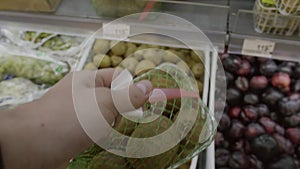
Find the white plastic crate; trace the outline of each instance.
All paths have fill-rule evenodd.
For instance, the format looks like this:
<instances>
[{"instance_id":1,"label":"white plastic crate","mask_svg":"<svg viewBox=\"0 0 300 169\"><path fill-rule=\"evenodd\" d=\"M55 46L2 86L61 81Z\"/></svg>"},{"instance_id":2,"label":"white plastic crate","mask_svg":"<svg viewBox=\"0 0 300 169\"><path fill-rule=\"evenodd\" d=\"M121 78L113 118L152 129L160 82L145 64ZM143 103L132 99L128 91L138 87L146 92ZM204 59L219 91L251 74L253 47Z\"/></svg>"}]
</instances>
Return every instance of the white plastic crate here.
<instances>
[{"instance_id":1,"label":"white plastic crate","mask_svg":"<svg viewBox=\"0 0 300 169\"><path fill-rule=\"evenodd\" d=\"M285 15L294 14L298 14L296 13L300 12L300 0L274 0L275 4L276 4L277 8L281 14Z\"/></svg>"},{"instance_id":2,"label":"white plastic crate","mask_svg":"<svg viewBox=\"0 0 300 169\"><path fill-rule=\"evenodd\" d=\"M254 15L254 27L256 32L261 33L265 33L279 35L286 35L288 36L293 35L299 24L299 19L295 17L290 17L282 15L280 15L276 7L277 6L267 6L264 4L262 4L261 0L256 0L254 7L255 14Z\"/></svg>"}]
</instances>

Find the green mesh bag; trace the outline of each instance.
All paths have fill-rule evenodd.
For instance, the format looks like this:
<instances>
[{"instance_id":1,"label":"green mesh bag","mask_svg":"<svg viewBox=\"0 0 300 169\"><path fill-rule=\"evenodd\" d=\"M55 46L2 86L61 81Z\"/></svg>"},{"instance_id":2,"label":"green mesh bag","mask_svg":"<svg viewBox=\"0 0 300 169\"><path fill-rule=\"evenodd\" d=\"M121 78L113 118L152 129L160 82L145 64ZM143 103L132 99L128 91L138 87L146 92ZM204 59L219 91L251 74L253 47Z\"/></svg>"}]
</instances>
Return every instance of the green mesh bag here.
<instances>
[{"instance_id":1,"label":"green mesh bag","mask_svg":"<svg viewBox=\"0 0 300 169\"><path fill-rule=\"evenodd\" d=\"M134 83L144 80L149 80L152 84L154 89L148 101L143 107L143 117L134 118L123 116L120 122L115 126L115 130L122 134L130 137L129 139L119 138L116 134L116 137L112 137L111 146L113 150L103 151L94 157L88 164L88 169L108 169L112 168L131 169L171 169L176 168L187 162L207 148L213 140L217 126L214 120L213 116L205 105L200 99L197 84L193 78L188 75L174 64L165 63L155 68L147 71L134 79ZM122 157L111 153L118 151L126 151L126 157ZM152 94L156 91L162 91L158 94ZM143 153L148 154L143 157Z\"/></svg>"}]
</instances>

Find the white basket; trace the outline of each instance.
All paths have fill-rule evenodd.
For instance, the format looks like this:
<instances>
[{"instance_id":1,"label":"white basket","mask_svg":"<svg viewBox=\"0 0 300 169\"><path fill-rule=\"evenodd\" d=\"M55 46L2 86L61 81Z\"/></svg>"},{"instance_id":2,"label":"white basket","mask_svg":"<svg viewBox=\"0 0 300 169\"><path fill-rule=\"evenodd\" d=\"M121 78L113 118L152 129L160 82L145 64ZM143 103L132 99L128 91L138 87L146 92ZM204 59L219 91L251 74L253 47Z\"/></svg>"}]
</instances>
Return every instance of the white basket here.
<instances>
[{"instance_id":1,"label":"white basket","mask_svg":"<svg viewBox=\"0 0 300 169\"><path fill-rule=\"evenodd\" d=\"M280 13L284 15L295 14L299 13L300 11L300 0L274 0L275 3Z\"/></svg>"},{"instance_id":2,"label":"white basket","mask_svg":"<svg viewBox=\"0 0 300 169\"><path fill-rule=\"evenodd\" d=\"M268 7L264 6L261 2L261 0L256 0L256 2L254 8L255 13L254 16L254 23L255 31L259 33L265 33L279 35L286 35L288 36L293 35L299 24L299 19L294 17L290 17L284 16L279 14L277 9L274 5L274 7Z\"/></svg>"}]
</instances>

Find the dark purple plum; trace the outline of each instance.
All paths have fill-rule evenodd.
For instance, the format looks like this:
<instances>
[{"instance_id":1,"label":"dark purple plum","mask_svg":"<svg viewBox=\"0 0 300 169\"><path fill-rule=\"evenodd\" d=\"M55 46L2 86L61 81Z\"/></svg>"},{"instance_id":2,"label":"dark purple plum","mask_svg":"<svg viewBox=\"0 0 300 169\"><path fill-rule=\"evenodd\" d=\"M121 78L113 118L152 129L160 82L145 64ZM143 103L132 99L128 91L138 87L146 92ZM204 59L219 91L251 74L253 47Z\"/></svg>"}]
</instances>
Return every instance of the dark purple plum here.
<instances>
[{"instance_id":1,"label":"dark purple plum","mask_svg":"<svg viewBox=\"0 0 300 169\"><path fill-rule=\"evenodd\" d=\"M280 99L284 97L283 93L275 89L271 88L268 88L270 89L266 89L268 90L262 94L262 98L263 102L267 104L267 105L273 107L271 106L275 106Z\"/></svg>"},{"instance_id":2,"label":"dark purple plum","mask_svg":"<svg viewBox=\"0 0 300 169\"><path fill-rule=\"evenodd\" d=\"M281 126L277 124L276 124L275 128L275 132L281 135L284 135L285 133L285 129Z\"/></svg>"},{"instance_id":3,"label":"dark purple plum","mask_svg":"<svg viewBox=\"0 0 300 169\"><path fill-rule=\"evenodd\" d=\"M257 112L260 118L261 117L266 116L270 116L270 112L268 106L264 104L259 104L255 107L257 107Z\"/></svg>"},{"instance_id":4,"label":"dark purple plum","mask_svg":"<svg viewBox=\"0 0 300 169\"><path fill-rule=\"evenodd\" d=\"M239 151L244 152L245 144L245 140L244 139L240 139L236 141L231 144L231 150L235 151Z\"/></svg>"},{"instance_id":5,"label":"dark purple plum","mask_svg":"<svg viewBox=\"0 0 300 169\"><path fill-rule=\"evenodd\" d=\"M236 88L244 92L248 90L249 88L249 84L247 78L240 76L235 80L235 84Z\"/></svg>"},{"instance_id":6,"label":"dark purple plum","mask_svg":"<svg viewBox=\"0 0 300 169\"><path fill-rule=\"evenodd\" d=\"M283 62L279 67L279 71L282 72L286 73L291 76L293 73L293 68L291 67L294 67L288 64L290 63L286 62Z\"/></svg>"},{"instance_id":7,"label":"dark purple plum","mask_svg":"<svg viewBox=\"0 0 300 169\"><path fill-rule=\"evenodd\" d=\"M251 105L247 105L249 106L244 106L243 111L241 113L241 118L243 121L243 122L247 123L256 121L256 120L258 117L257 108Z\"/></svg>"},{"instance_id":8,"label":"dark purple plum","mask_svg":"<svg viewBox=\"0 0 300 169\"><path fill-rule=\"evenodd\" d=\"M299 110L300 112L300 99L291 99L287 97L286 97L282 99L278 102L279 112L280 114L284 116L290 116L298 112Z\"/></svg>"},{"instance_id":9,"label":"dark purple plum","mask_svg":"<svg viewBox=\"0 0 300 169\"><path fill-rule=\"evenodd\" d=\"M251 143L251 148L254 155L260 160L264 162L267 162L274 158L274 156L276 156L278 154L279 150L278 144L274 137L273 137L270 135L261 135L261 136L254 138L252 142Z\"/></svg>"},{"instance_id":10,"label":"dark purple plum","mask_svg":"<svg viewBox=\"0 0 300 169\"><path fill-rule=\"evenodd\" d=\"M264 76L253 76L250 81L250 87L256 89L263 89L267 87L268 85L268 79Z\"/></svg>"},{"instance_id":11,"label":"dark purple plum","mask_svg":"<svg viewBox=\"0 0 300 169\"><path fill-rule=\"evenodd\" d=\"M263 75L268 76L272 76L278 69L277 65L276 64L273 60L269 59L271 60L268 60L260 64L260 73Z\"/></svg>"},{"instance_id":12,"label":"dark purple plum","mask_svg":"<svg viewBox=\"0 0 300 169\"><path fill-rule=\"evenodd\" d=\"M270 164L269 169L297 169L297 167L295 161L291 156L283 155L281 158L275 161L273 162L275 163Z\"/></svg>"},{"instance_id":13,"label":"dark purple plum","mask_svg":"<svg viewBox=\"0 0 300 169\"><path fill-rule=\"evenodd\" d=\"M233 83L235 78L234 77L231 73L227 72L225 72L226 80L227 84L232 84Z\"/></svg>"},{"instance_id":14,"label":"dark purple plum","mask_svg":"<svg viewBox=\"0 0 300 169\"><path fill-rule=\"evenodd\" d=\"M276 112L271 112L270 115L270 119L272 119L274 121L278 121L279 118Z\"/></svg>"},{"instance_id":15,"label":"dark purple plum","mask_svg":"<svg viewBox=\"0 0 300 169\"><path fill-rule=\"evenodd\" d=\"M226 166L230 158L230 152L227 150L223 148L217 148L215 152L215 156L216 166L218 167L222 167Z\"/></svg>"},{"instance_id":16,"label":"dark purple plum","mask_svg":"<svg viewBox=\"0 0 300 169\"><path fill-rule=\"evenodd\" d=\"M229 137L233 139L237 139L243 137L245 129L245 127L242 123L237 120L232 120L232 124L230 129L229 130Z\"/></svg>"},{"instance_id":17,"label":"dark purple plum","mask_svg":"<svg viewBox=\"0 0 300 169\"><path fill-rule=\"evenodd\" d=\"M300 90L300 80L296 80L293 84L292 86L292 90L295 92L299 92Z\"/></svg>"},{"instance_id":18,"label":"dark purple plum","mask_svg":"<svg viewBox=\"0 0 300 169\"><path fill-rule=\"evenodd\" d=\"M259 160L257 159L255 155L252 154L249 158L251 166L252 169L263 169L263 163Z\"/></svg>"},{"instance_id":19,"label":"dark purple plum","mask_svg":"<svg viewBox=\"0 0 300 169\"><path fill-rule=\"evenodd\" d=\"M241 108L238 106L233 106L235 107L231 107L229 110L229 116L232 118L238 118L239 117L241 112Z\"/></svg>"},{"instance_id":20,"label":"dark purple plum","mask_svg":"<svg viewBox=\"0 0 300 169\"><path fill-rule=\"evenodd\" d=\"M248 169L250 167L250 163L248 158L246 154L242 152L238 151L234 151L229 160L229 165L231 169Z\"/></svg>"},{"instance_id":21,"label":"dark purple plum","mask_svg":"<svg viewBox=\"0 0 300 169\"><path fill-rule=\"evenodd\" d=\"M228 115L224 113L223 112L222 117L219 122L218 128L220 131L224 131L228 129L230 127L231 123L231 121Z\"/></svg>"},{"instance_id":22,"label":"dark purple plum","mask_svg":"<svg viewBox=\"0 0 300 169\"><path fill-rule=\"evenodd\" d=\"M276 123L274 121L267 117L263 117L259 119L259 123L263 126L266 132L266 133L270 134L274 132L275 130Z\"/></svg>"},{"instance_id":23,"label":"dark purple plum","mask_svg":"<svg viewBox=\"0 0 300 169\"><path fill-rule=\"evenodd\" d=\"M250 140L261 135L265 133L265 130L264 129L260 124L256 123L250 123L246 128L245 133L245 137L249 140Z\"/></svg>"},{"instance_id":24,"label":"dark purple plum","mask_svg":"<svg viewBox=\"0 0 300 169\"><path fill-rule=\"evenodd\" d=\"M281 153L292 154L294 153L294 148L292 143L287 139L280 135L276 133L274 133L273 136L276 140L278 144L279 148L279 150Z\"/></svg>"},{"instance_id":25,"label":"dark purple plum","mask_svg":"<svg viewBox=\"0 0 300 169\"><path fill-rule=\"evenodd\" d=\"M259 98L256 94L252 93L249 93L245 95L243 100L244 102L244 103L252 105L254 105L258 103L259 103Z\"/></svg>"},{"instance_id":26,"label":"dark purple plum","mask_svg":"<svg viewBox=\"0 0 300 169\"><path fill-rule=\"evenodd\" d=\"M217 132L215 138L215 143L216 147L220 147L223 146L224 142L224 137L222 133L221 132Z\"/></svg>"},{"instance_id":27,"label":"dark purple plum","mask_svg":"<svg viewBox=\"0 0 300 169\"><path fill-rule=\"evenodd\" d=\"M232 88L231 88L227 90L227 95L226 99L228 103L232 105L234 104L238 104L241 100L242 96L239 90Z\"/></svg>"},{"instance_id":28,"label":"dark purple plum","mask_svg":"<svg viewBox=\"0 0 300 169\"><path fill-rule=\"evenodd\" d=\"M240 57L236 56L230 56L225 58L224 57L223 63L224 69L232 73L236 73L239 70L242 63L242 61Z\"/></svg>"},{"instance_id":29,"label":"dark purple plum","mask_svg":"<svg viewBox=\"0 0 300 169\"><path fill-rule=\"evenodd\" d=\"M281 72L279 72L275 74L272 77L272 85L277 88L284 89L289 87L291 82L291 80L289 74Z\"/></svg>"},{"instance_id":30,"label":"dark purple plum","mask_svg":"<svg viewBox=\"0 0 300 169\"><path fill-rule=\"evenodd\" d=\"M290 127L295 127L300 126L300 113L298 113L291 116L287 117L284 118L284 122L285 126Z\"/></svg>"},{"instance_id":31,"label":"dark purple plum","mask_svg":"<svg viewBox=\"0 0 300 169\"><path fill-rule=\"evenodd\" d=\"M298 62L297 67L296 65L293 73L293 77L297 79L299 79L300 77L300 65Z\"/></svg>"},{"instance_id":32,"label":"dark purple plum","mask_svg":"<svg viewBox=\"0 0 300 169\"><path fill-rule=\"evenodd\" d=\"M286 134L287 136L293 144L298 145L300 145L300 128L289 128L286 130Z\"/></svg>"},{"instance_id":33,"label":"dark purple plum","mask_svg":"<svg viewBox=\"0 0 300 169\"><path fill-rule=\"evenodd\" d=\"M238 75L245 76L249 74L250 72L251 67L250 63L246 60L242 60L240 67L237 72Z\"/></svg>"}]
</instances>

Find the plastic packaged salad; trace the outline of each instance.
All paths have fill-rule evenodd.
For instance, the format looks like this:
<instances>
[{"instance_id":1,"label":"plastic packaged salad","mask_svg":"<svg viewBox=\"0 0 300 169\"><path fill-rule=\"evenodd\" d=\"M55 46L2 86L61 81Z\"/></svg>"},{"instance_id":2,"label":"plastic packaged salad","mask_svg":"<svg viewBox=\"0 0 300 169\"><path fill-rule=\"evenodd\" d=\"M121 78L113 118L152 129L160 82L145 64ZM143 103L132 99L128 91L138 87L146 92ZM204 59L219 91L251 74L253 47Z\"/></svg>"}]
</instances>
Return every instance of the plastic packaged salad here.
<instances>
[{"instance_id":1,"label":"plastic packaged salad","mask_svg":"<svg viewBox=\"0 0 300 169\"><path fill-rule=\"evenodd\" d=\"M37 84L50 86L54 84L64 77L65 74L69 72L69 66L65 63L54 59L49 57L39 57L31 54L19 52L14 50L14 52L10 52L6 47L0 46L0 81L5 80L8 76L16 77L20 77L28 79ZM11 48L14 49L16 48Z\"/></svg>"},{"instance_id":2,"label":"plastic packaged salad","mask_svg":"<svg viewBox=\"0 0 300 169\"><path fill-rule=\"evenodd\" d=\"M0 110L3 109L9 109L20 104L30 102L41 97L47 90L42 86L34 84L34 83L27 79L21 78L11 78L13 79L5 80L0 82Z\"/></svg>"}]
</instances>

